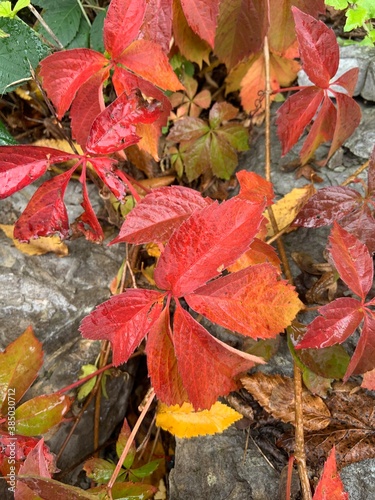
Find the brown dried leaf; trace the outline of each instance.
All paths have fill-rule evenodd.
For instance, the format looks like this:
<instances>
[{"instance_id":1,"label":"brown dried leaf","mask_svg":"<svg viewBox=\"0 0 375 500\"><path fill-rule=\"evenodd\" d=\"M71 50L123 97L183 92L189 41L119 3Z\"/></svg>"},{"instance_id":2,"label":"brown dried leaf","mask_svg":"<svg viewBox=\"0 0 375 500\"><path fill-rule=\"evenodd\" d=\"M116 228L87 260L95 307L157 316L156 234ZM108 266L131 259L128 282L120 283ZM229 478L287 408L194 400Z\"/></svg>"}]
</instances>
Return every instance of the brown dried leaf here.
<instances>
[{"instance_id":1,"label":"brown dried leaf","mask_svg":"<svg viewBox=\"0 0 375 500\"><path fill-rule=\"evenodd\" d=\"M318 467L326 458L331 448L335 444L338 467L341 468L352 463L375 457L375 413L374 408L375 398L362 390L353 392L352 386L344 385L339 390L335 390L325 402L331 413L331 422L329 426L317 433L313 432L305 434L305 443L308 463L313 467ZM287 436L277 443L290 452L294 449L294 438Z\"/></svg>"},{"instance_id":2,"label":"brown dried leaf","mask_svg":"<svg viewBox=\"0 0 375 500\"><path fill-rule=\"evenodd\" d=\"M294 426L295 416L295 407L293 379L279 375L267 375L259 372L252 375L241 378L241 382L246 389L258 402L266 411L276 418L281 420L286 423L292 423ZM330 422L330 411L320 397L312 395L308 390L304 389L302 396L303 400L304 422L304 429L312 431L321 430L328 426Z\"/></svg>"}]
</instances>

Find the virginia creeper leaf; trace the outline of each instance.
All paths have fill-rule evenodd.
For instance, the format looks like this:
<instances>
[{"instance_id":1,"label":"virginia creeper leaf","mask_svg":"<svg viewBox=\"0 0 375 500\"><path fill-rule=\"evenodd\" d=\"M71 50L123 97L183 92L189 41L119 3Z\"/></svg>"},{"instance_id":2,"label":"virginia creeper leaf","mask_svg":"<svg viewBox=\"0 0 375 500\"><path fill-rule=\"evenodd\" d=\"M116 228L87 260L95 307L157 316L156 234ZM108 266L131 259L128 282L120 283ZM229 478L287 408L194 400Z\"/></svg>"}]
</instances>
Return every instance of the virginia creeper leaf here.
<instances>
[{"instance_id":1,"label":"virginia creeper leaf","mask_svg":"<svg viewBox=\"0 0 375 500\"><path fill-rule=\"evenodd\" d=\"M81 488L76 487L61 483L62 482L56 480L28 474L17 479L21 481L30 489L40 497L49 498L53 497L57 500L63 499L68 500L95 500L98 498L97 494L91 493L90 491L86 491Z\"/></svg>"},{"instance_id":2,"label":"virginia creeper leaf","mask_svg":"<svg viewBox=\"0 0 375 500\"><path fill-rule=\"evenodd\" d=\"M236 173L236 175L240 185L239 198L248 199L249 201L258 202L260 203L265 201L267 206L273 205L272 204L275 196L272 183L268 181L259 175L253 172L249 172L245 170L242 170Z\"/></svg>"},{"instance_id":3,"label":"virginia creeper leaf","mask_svg":"<svg viewBox=\"0 0 375 500\"><path fill-rule=\"evenodd\" d=\"M150 329L146 346L147 360L148 370L152 385L159 400L168 405L181 405L189 399L181 378L179 371L172 338L172 332L170 324L169 309L165 308L157 320Z\"/></svg>"},{"instance_id":4,"label":"virginia creeper leaf","mask_svg":"<svg viewBox=\"0 0 375 500\"><path fill-rule=\"evenodd\" d=\"M237 384L233 377L251 368L257 362L262 362L262 359L236 350L219 341L212 336L184 310L177 301L173 330L173 340L180 374L189 399L195 410L202 409L209 409L215 402L219 396L225 395L237 388Z\"/></svg>"},{"instance_id":5,"label":"virginia creeper leaf","mask_svg":"<svg viewBox=\"0 0 375 500\"><path fill-rule=\"evenodd\" d=\"M109 481L115 469L115 464L104 459L100 458L93 457L86 461L83 467L84 471L86 472L86 476L94 481L99 484L107 484Z\"/></svg>"},{"instance_id":6,"label":"virginia creeper leaf","mask_svg":"<svg viewBox=\"0 0 375 500\"><path fill-rule=\"evenodd\" d=\"M55 425L61 422L64 415L69 409L71 404L69 399L66 395L53 394L39 396L27 401L17 408L15 412L16 426L16 432L26 436L32 436L42 434L46 432Z\"/></svg>"},{"instance_id":7,"label":"virginia creeper leaf","mask_svg":"<svg viewBox=\"0 0 375 500\"><path fill-rule=\"evenodd\" d=\"M334 445L324 465L323 472L314 494L313 500L349 500L349 495L345 492L343 484L337 471L335 452L335 447Z\"/></svg>"},{"instance_id":8,"label":"virginia creeper leaf","mask_svg":"<svg viewBox=\"0 0 375 500\"><path fill-rule=\"evenodd\" d=\"M125 417L119 436L116 443L116 452L118 457L120 457L129 439L131 432L130 427ZM136 446L134 440L133 440L129 450L123 463L122 466L128 469L132 466L135 457L136 451Z\"/></svg>"},{"instance_id":9,"label":"virginia creeper leaf","mask_svg":"<svg viewBox=\"0 0 375 500\"><path fill-rule=\"evenodd\" d=\"M354 236L349 233L334 222L330 237L330 254L341 279L346 283L351 290L363 300L373 285L373 260L365 244L361 242Z\"/></svg>"},{"instance_id":10,"label":"virginia creeper leaf","mask_svg":"<svg viewBox=\"0 0 375 500\"><path fill-rule=\"evenodd\" d=\"M150 290L130 289L119 295L115 296L101 304L90 314L83 319L79 329L83 337L95 340L100 340L105 339L111 341L113 352L113 362L116 366L122 363L127 362L130 356L143 339L159 316L162 309L162 302L164 295L159 292Z\"/></svg>"},{"instance_id":11,"label":"virginia creeper leaf","mask_svg":"<svg viewBox=\"0 0 375 500\"><path fill-rule=\"evenodd\" d=\"M127 187L124 182L116 173L115 165L116 161L111 158L107 157L94 157L90 159L90 160L96 172L102 180L109 188L116 197L117 199L121 200L125 199Z\"/></svg>"},{"instance_id":12,"label":"virginia creeper leaf","mask_svg":"<svg viewBox=\"0 0 375 500\"><path fill-rule=\"evenodd\" d=\"M43 358L42 344L35 338L31 325L24 332L24 333L8 346L0 355L0 415L6 415L8 404L7 394L9 389L9 397L13 395L14 403L17 403L23 396L35 379L39 370L42 366ZM14 395L11 394L14 389Z\"/></svg>"},{"instance_id":13,"label":"virginia creeper leaf","mask_svg":"<svg viewBox=\"0 0 375 500\"><path fill-rule=\"evenodd\" d=\"M324 89L329 87L330 79L336 74L339 63L339 48L336 39L336 34L321 21L317 21L311 16L305 13L293 6L292 8L301 58L303 62L303 67L306 73L312 82L319 87Z\"/></svg>"},{"instance_id":14,"label":"virginia creeper leaf","mask_svg":"<svg viewBox=\"0 0 375 500\"><path fill-rule=\"evenodd\" d=\"M330 303L319 308L318 310L321 315L316 318L308 326L306 334L296 347L297 349L304 348L321 348L344 342L355 330L360 324L364 317L364 312L360 302L354 299L353 298L339 298Z\"/></svg>"},{"instance_id":15,"label":"virginia creeper leaf","mask_svg":"<svg viewBox=\"0 0 375 500\"><path fill-rule=\"evenodd\" d=\"M172 33L172 0L149 0L147 3L144 19L140 31L145 39L149 40L158 44L166 55L169 51L169 46Z\"/></svg>"},{"instance_id":16,"label":"virginia creeper leaf","mask_svg":"<svg viewBox=\"0 0 375 500\"><path fill-rule=\"evenodd\" d=\"M128 96L124 92L104 110L93 122L86 146L88 152L100 154L108 154L125 148L138 142L139 138L135 132L135 124L139 122L144 123L151 123L157 120L160 114L160 104L156 101L150 104L143 100L139 93L134 92Z\"/></svg>"},{"instance_id":17,"label":"virginia creeper leaf","mask_svg":"<svg viewBox=\"0 0 375 500\"><path fill-rule=\"evenodd\" d=\"M62 239L69 234L69 222L67 212L63 200L68 183L76 168L76 165L72 169L45 182L39 187L32 197L23 213L15 224L14 237L22 242L26 242L33 238L41 236L49 236L57 232Z\"/></svg>"},{"instance_id":18,"label":"virginia creeper leaf","mask_svg":"<svg viewBox=\"0 0 375 500\"><path fill-rule=\"evenodd\" d=\"M359 71L359 68L352 68L346 72L334 81L334 87L338 86L344 88L349 96L352 96L354 92L357 83Z\"/></svg>"},{"instance_id":19,"label":"virginia creeper leaf","mask_svg":"<svg viewBox=\"0 0 375 500\"><path fill-rule=\"evenodd\" d=\"M111 244L127 241L125 242L136 244L142 244L152 242L163 242L167 241L175 229L196 210L203 208L210 204L210 200L201 196L197 191L181 186L170 186L152 190L149 194L145 196L127 216L125 221L120 230L118 237L113 240Z\"/></svg>"},{"instance_id":20,"label":"virginia creeper leaf","mask_svg":"<svg viewBox=\"0 0 375 500\"><path fill-rule=\"evenodd\" d=\"M106 17L104 21L104 27L103 36L105 49L110 54L113 59L117 59L121 55L124 50L137 36L144 17L146 6L145 0L112 0L109 6Z\"/></svg>"},{"instance_id":21,"label":"virginia creeper leaf","mask_svg":"<svg viewBox=\"0 0 375 500\"><path fill-rule=\"evenodd\" d=\"M193 31L199 35L203 40L207 41L212 48L214 47L215 34L219 9L219 2L210 0L181 0L181 4L185 15L188 22Z\"/></svg>"},{"instance_id":22,"label":"virginia creeper leaf","mask_svg":"<svg viewBox=\"0 0 375 500\"><path fill-rule=\"evenodd\" d=\"M50 165L54 163L67 161L76 157L76 156L56 149L44 147L38 147L27 145L20 146L0 146L0 199L4 198L20 190L33 182L40 177L46 172Z\"/></svg>"},{"instance_id":23,"label":"virginia creeper leaf","mask_svg":"<svg viewBox=\"0 0 375 500\"><path fill-rule=\"evenodd\" d=\"M83 149L84 149L93 123L96 117L103 111L105 107L103 95L103 82L109 77L109 68L105 67L100 70L82 85L77 92L76 99L73 101L70 113L72 136Z\"/></svg>"},{"instance_id":24,"label":"virginia creeper leaf","mask_svg":"<svg viewBox=\"0 0 375 500\"><path fill-rule=\"evenodd\" d=\"M261 214L265 205L252 203L236 198L234 198L219 205L215 203L205 208L195 211L173 234L160 258L154 274L155 280L159 288L170 290L176 298L191 292L211 279L217 276L247 250L258 231L263 218Z\"/></svg>"},{"instance_id":25,"label":"virginia creeper leaf","mask_svg":"<svg viewBox=\"0 0 375 500\"><path fill-rule=\"evenodd\" d=\"M220 278L211 282L207 285L198 289L192 294L184 296L191 308L223 327L253 338L269 338L274 337L288 326L302 307L302 304L293 288L284 280L279 280L279 271L267 263L263 263Z\"/></svg>"},{"instance_id":26,"label":"virginia creeper leaf","mask_svg":"<svg viewBox=\"0 0 375 500\"><path fill-rule=\"evenodd\" d=\"M375 368L374 353L375 355L375 322L374 311L366 309L362 331L356 347L344 377L344 382L353 374L361 374Z\"/></svg>"},{"instance_id":27,"label":"virginia creeper leaf","mask_svg":"<svg viewBox=\"0 0 375 500\"><path fill-rule=\"evenodd\" d=\"M169 432L179 438L189 438L204 435L209 435L221 433L231 425L242 418L242 415L237 412L233 409L219 402L215 402L209 410L195 411L190 403L184 403L181 405L167 406L159 402L156 418L156 425Z\"/></svg>"},{"instance_id":28,"label":"virginia creeper leaf","mask_svg":"<svg viewBox=\"0 0 375 500\"><path fill-rule=\"evenodd\" d=\"M107 59L100 53L89 49L79 48L54 53L41 61L40 66L41 67L40 74L43 80L43 86L46 90L48 96L52 101L56 108L58 118L61 119L70 106L79 88L97 72L108 63Z\"/></svg>"},{"instance_id":29,"label":"virginia creeper leaf","mask_svg":"<svg viewBox=\"0 0 375 500\"><path fill-rule=\"evenodd\" d=\"M154 498L154 496L158 489L154 486L148 484L144 484L131 482L116 482L111 489L113 499L140 500L138 499L146 500ZM98 495L99 493L99 498L104 495L104 498L108 489L107 485L102 485L95 488L91 488L89 491L95 496L89 497L94 500L98 499Z\"/></svg>"},{"instance_id":30,"label":"virginia creeper leaf","mask_svg":"<svg viewBox=\"0 0 375 500\"><path fill-rule=\"evenodd\" d=\"M221 0L219 10L218 24L215 41L215 52L219 59L225 63L228 68L231 68L247 56L260 50L269 25L268 14L268 10L265 5L261 0Z\"/></svg>"}]
</instances>

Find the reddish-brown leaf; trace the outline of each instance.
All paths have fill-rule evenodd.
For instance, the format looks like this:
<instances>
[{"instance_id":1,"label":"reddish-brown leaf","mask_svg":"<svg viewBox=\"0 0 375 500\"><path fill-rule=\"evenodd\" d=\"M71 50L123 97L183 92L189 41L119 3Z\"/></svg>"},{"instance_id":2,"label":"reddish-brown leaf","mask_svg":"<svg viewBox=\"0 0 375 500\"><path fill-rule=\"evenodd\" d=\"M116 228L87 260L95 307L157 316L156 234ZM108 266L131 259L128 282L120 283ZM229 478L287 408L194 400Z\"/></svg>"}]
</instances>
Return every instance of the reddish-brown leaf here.
<instances>
[{"instance_id":1,"label":"reddish-brown leaf","mask_svg":"<svg viewBox=\"0 0 375 500\"><path fill-rule=\"evenodd\" d=\"M65 205L63 199L67 185L76 168L75 165L72 169L45 182L39 187L32 197L23 213L17 221L14 230L14 237L22 242L26 242L33 238L41 236L47 236L58 233L61 238L67 237L69 230L69 221Z\"/></svg>"},{"instance_id":2,"label":"reddish-brown leaf","mask_svg":"<svg viewBox=\"0 0 375 500\"><path fill-rule=\"evenodd\" d=\"M356 347L344 377L344 382L353 374L361 374L375 368L375 321L374 312L366 308L363 327Z\"/></svg>"},{"instance_id":3,"label":"reddish-brown leaf","mask_svg":"<svg viewBox=\"0 0 375 500\"><path fill-rule=\"evenodd\" d=\"M61 119L70 106L79 88L97 72L104 66L106 66L108 62L104 55L90 49L80 48L57 52L42 60L40 64L41 69L40 74L43 80L43 84L48 96L51 100L56 108L58 118Z\"/></svg>"},{"instance_id":4,"label":"reddish-brown leaf","mask_svg":"<svg viewBox=\"0 0 375 500\"><path fill-rule=\"evenodd\" d=\"M142 24L146 8L146 0L111 0L104 23L103 38L106 51L110 54L112 59L117 59L128 45L137 37L139 30Z\"/></svg>"},{"instance_id":5,"label":"reddish-brown leaf","mask_svg":"<svg viewBox=\"0 0 375 500\"><path fill-rule=\"evenodd\" d=\"M348 187L338 186L334 186L321 189L309 199L305 205L303 206L293 224L294 225L306 227L320 227L326 225L331 224L336 220L338 220L354 211L362 203L362 195L357 191Z\"/></svg>"},{"instance_id":6,"label":"reddish-brown leaf","mask_svg":"<svg viewBox=\"0 0 375 500\"><path fill-rule=\"evenodd\" d=\"M181 186L170 186L152 190L149 194L145 196L127 216L125 221L120 230L118 237L113 240L111 244L122 242L126 242L136 244L142 244L152 242L163 242L167 241L175 230L180 226L182 222L192 214L195 210L203 208L210 204L211 200L207 198L203 198L197 191Z\"/></svg>"},{"instance_id":7,"label":"reddish-brown leaf","mask_svg":"<svg viewBox=\"0 0 375 500\"><path fill-rule=\"evenodd\" d=\"M160 104L156 101L149 103L142 98L135 90L131 95L122 94L105 109L93 122L86 146L87 152L99 154L106 154L121 150L139 141L135 128L136 123L151 123L157 120L160 115Z\"/></svg>"},{"instance_id":8,"label":"reddish-brown leaf","mask_svg":"<svg viewBox=\"0 0 375 500\"><path fill-rule=\"evenodd\" d=\"M282 145L282 154L285 155L296 143L302 134L304 130L313 118L321 103L325 93L320 89L316 87L309 87L300 91L288 98L282 106L277 110L277 132Z\"/></svg>"},{"instance_id":9,"label":"reddish-brown leaf","mask_svg":"<svg viewBox=\"0 0 375 500\"><path fill-rule=\"evenodd\" d=\"M333 82L332 81L331 87L334 88L337 86L341 87L346 90L349 96L352 96L354 92L357 83L359 71L359 68L352 68L346 72L338 78Z\"/></svg>"},{"instance_id":10,"label":"reddish-brown leaf","mask_svg":"<svg viewBox=\"0 0 375 500\"><path fill-rule=\"evenodd\" d=\"M237 384L233 377L253 367L255 363L263 363L262 359L236 350L219 341L213 337L183 309L177 301L173 330L173 339L178 365L179 372L190 401L195 409L209 409L219 396L225 395L237 388Z\"/></svg>"},{"instance_id":11,"label":"reddish-brown leaf","mask_svg":"<svg viewBox=\"0 0 375 500\"><path fill-rule=\"evenodd\" d=\"M186 302L197 312L205 316L215 323L234 331L253 338L269 338L274 337L288 326L302 307L294 288L285 281L279 280L279 271L267 263L253 266L233 274L222 277L197 290L192 294L185 296Z\"/></svg>"},{"instance_id":12,"label":"reddish-brown leaf","mask_svg":"<svg viewBox=\"0 0 375 500\"><path fill-rule=\"evenodd\" d=\"M129 289L101 304L89 315L84 318L79 329L84 337L95 340L101 340L105 339L111 341L113 352L113 364L118 365L127 361L133 352L143 339L159 316L162 310L162 303L164 294L156 291L142 289Z\"/></svg>"},{"instance_id":13,"label":"reddish-brown leaf","mask_svg":"<svg viewBox=\"0 0 375 500\"><path fill-rule=\"evenodd\" d=\"M115 165L116 161L111 158L107 157L94 157L89 159L95 170L104 183L105 183L116 197L117 199L122 200L125 198L127 187L124 182L116 173Z\"/></svg>"},{"instance_id":14,"label":"reddish-brown leaf","mask_svg":"<svg viewBox=\"0 0 375 500\"><path fill-rule=\"evenodd\" d=\"M67 161L76 157L76 156L56 149L44 147L38 147L26 145L20 146L1 146L0 151L0 199L4 198L22 189L33 182L44 174L51 164Z\"/></svg>"},{"instance_id":15,"label":"reddish-brown leaf","mask_svg":"<svg viewBox=\"0 0 375 500\"><path fill-rule=\"evenodd\" d=\"M319 348L331 346L337 343L341 343L353 333L360 324L364 317L364 311L360 302L351 298L338 298L332 302L317 309L321 315L316 318L308 326L306 334L296 347L297 349L304 348Z\"/></svg>"},{"instance_id":16,"label":"reddish-brown leaf","mask_svg":"<svg viewBox=\"0 0 375 500\"><path fill-rule=\"evenodd\" d=\"M104 67L96 73L85 83L80 87L73 102L70 113L72 136L84 150L93 123L96 117L105 109L105 105L103 95L103 83L109 76L109 67Z\"/></svg>"},{"instance_id":17,"label":"reddish-brown leaf","mask_svg":"<svg viewBox=\"0 0 375 500\"><path fill-rule=\"evenodd\" d=\"M239 62L251 54L258 52L261 48L269 25L268 14L268 10L265 6L264 2L260 0L222 0L220 3L218 24L215 41L215 52L219 59L225 63L228 68L232 68Z\"/></svg>"},{"instance_id":18,"label":"reddish-brown leaf","mask_svg":"<svg viewBox=\"0 0 375 500\"><path fill-rule=\"evenodd\" d=\"M335 452L335 445L331 451L324 465L323 472L314 494L313 500L349 500L349 495L344 491L344 487L340 477L337 471Z\"/></svg>"},{"instance_id":19,"label":"reddish-brown leaf","mask_svg":"<svg viewBox=\"0 0 375 500\"><path fill-rule=\"evenodd\" d=\"M219 9L219 2L216 0L181 0L181 4L186 18L193 31L200 36L203 40L207 41L212 48L214 47L215 34Z\"/></svg>"},{"instance_id":20,"label":"reddish-brown leaf","mask_svg":"<svg viewBox=\"0 0 375 500\"><path fill-rule=\"evenodd\" d=\"M172 32L172 0L149 0L147 3L144 19L140 31L142 33L142 37L158 44L162 48L163 52L167 54L169 51Z\"/></svg>"},{"instance_id":21,"label":"reddish-brown leaf","mask_svg":"<svg viewBox=\"0 0 375 500\"><path fill-rule=\"evenodd\" d=\"M236 173L236 175L240 185L240 191L238 197L251 201L256 202L262 202L266 201L266 206L272 205L275 196L272 183L268 181L259 175L253 172L249 172L245 170L242 170Z\"/></svg>"},{"instance_id":22,"label":"reddish-brown leaf","mask_svg":"<svg viewBox=\"0 0 375 500\"><path fill-rule=\"evenodd\" d=\"M303 67L312 82L319 87L324 89L329 87L330 80L337 72L339 61L339 48L336 39L335 33L325 25L322 21L318 21L311 16L305 13L293 6L292 10L295 21L295 25L301 58L303 62Z\"/></svg>"},{"instance_id":23,"label":"reddish-brown leaf","mask_svg":"<svg viewBox=\"0 0 375 500\"><path fill-rule=\"evenodd\" d=\"M163 89L173 90L171 91L183 90L184 88L170 65L167 57L160 47L156 43L146 40L136 40L128 47L124 51L119 58L117 62L133 72L157 86Z\"/></svg>"},{"instance_id":24,"label":"reddish-brown leaf","mask_svg":"<svg viewBox=\"0 0 375 500\"><path fill-rule=\"evenodd\" d=\"M155 280L159 288L169 290L177 297L190 293L211 279L217 276L247 250L258 231L263 218L262 214L265 204L252 203L238 198L234 198L221 204L215 203L205 208L195 211L173 234L160 258L155 271Z\"/></svg>"},{"instance_id":25,"label":"reddish-brown leaf","mask_svg":"<svg viewBox=\"0 0 375 500\"><path fill-rule=\"evenodd\" d=\"M172 338L172 331L170 325L169 308L165 308L157 320L150 329L148 336L146 347L148 370L152 385L158 398L164 403L168 405L182 404L189 400L180 375Z\"/></svg>"},{"instance_id":26,"label":"reddish-brown leaf","mask_svg":"<svg viewBox=\"0 0 375 500\"><path fill-rule=\"evenodd\" d=\"M330 237L330 248L329 250L335 266L341 278L355 294L359 296L363 301L373 284L373 260L365 244L361 242L354 236L349 233L334 222Z\"/></svg>"}]
</instances>

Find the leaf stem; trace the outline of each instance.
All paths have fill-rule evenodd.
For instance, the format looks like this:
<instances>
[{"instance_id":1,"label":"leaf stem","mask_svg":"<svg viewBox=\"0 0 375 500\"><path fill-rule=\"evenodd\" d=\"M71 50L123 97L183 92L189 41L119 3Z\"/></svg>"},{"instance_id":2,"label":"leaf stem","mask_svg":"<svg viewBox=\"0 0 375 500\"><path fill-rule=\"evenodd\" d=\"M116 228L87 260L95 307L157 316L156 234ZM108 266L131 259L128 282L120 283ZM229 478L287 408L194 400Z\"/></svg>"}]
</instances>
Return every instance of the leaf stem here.
<instances>
[{"instance_id":1,"label":"leaf stem","mask_svg":"<svg viewBox=\"0 0 375 500\"><path fill-rule=\"evenodd\" d=\"M355 178L369 166L369 160L362 165L350 176L344 181L339 185L343 186L346 186L352 182Z\"/></svg>"}]
</instances>

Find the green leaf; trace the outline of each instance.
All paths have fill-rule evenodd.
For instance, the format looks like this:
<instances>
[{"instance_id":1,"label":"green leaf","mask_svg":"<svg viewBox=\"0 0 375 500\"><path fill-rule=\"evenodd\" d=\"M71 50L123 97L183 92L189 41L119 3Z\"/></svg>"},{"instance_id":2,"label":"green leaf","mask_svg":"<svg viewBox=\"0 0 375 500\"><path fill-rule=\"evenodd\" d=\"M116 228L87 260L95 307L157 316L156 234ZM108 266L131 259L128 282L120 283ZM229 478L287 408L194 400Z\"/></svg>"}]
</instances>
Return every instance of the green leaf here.
<instances>
[{"instance_id":1,"label":"green leaf","mask_svg":"<svg viewBox=\"0 0 375 500\"><path fill-rule=\"evenodd\" d=\"M106 11L100 11L95 18L92 24L90 32L90 48L99 52L104 53L105 49L103 39L103 34L104 20L106 16Z\"/></svg>"},{"instance_id":2,"label":"green leaf","mask_svg":"<svg viewBox=\"0 0 375 500\"><path fill-rule=\"evenodd\" d=\"M210 146L210 157L211 167L214 174L218 177L222 179L229 180L235 169L238 164L238 159L237 154L234 148L223 137L218 134L212 134Z\"/></svg>"},{"instance_id":3,"label":"green leaf","mask_svg":"<svg viewBox=\"0 0 375 500\"><path fill-rule=\"evenodd\" d=\"M205 134L193 142L192 140L188 145L184 144L180 146L180 150L181 151L186 173L189 183L200 176L203 172L211 167L209 152L210 152L210 145L211 139L210 134Z\"/></svg>"},{"instance_id":4,"label":"green leaf","mask_svg":"<svg viewBox=\"0 0 375 500\"><path fill-rule=\"evenodd\" d=\"M367 10L367 20L368 20L375 17L375 5L374 0L358 0L357 2L357 6L361 7Z\"/></svg>"},{"instance_id":5,"label":"green leaf","mask_svg":"<svg viewBox=\"0 0 375 500\"><path fill-rule=\"evenodd\" d=\"M30 68L29 61L33 68L36 68L40 60L46 57L50 52L48 47L44 45L34 31L22 21L18 18L11 19L5 18L0 18L0 28L11 36L4 38L0 38L0 94L13 90L23 82L17 83L16 82L30 78Z\"/></svg>"},{"instance_id":6,"label":"green leaf","mask_svg":"<svg viewBox=\"0 0 375 500\"><path fill-rule=\"evenodd\" d=\"M211 129L216 129L222 123L220 122L231 120L237 117L238 113L238 109L233 106L229 103L225 101L215 103L211 109L209 113L209 121Z\"/></svg>"},{"instance_id":7,"label":"green leaf","mask_svg":"<svg viewBox=\"0 0 375 500\"><path fill-rule=\"evenodd\" d=\"M228 123L216 131L216 135L217 134L221 136L234 148L238 151L245 151L249 150L249 138L248 131L243 125L234 123Z\"/></svg>"},{"instance_id":8,"label":"green leaf","mask_svg":"<svg viewBox=\"0 0 375 500\"><path fill-rule=\"evenodd\" d=\"M30 0L18 0L15 6L14 7L13 12L16 14L21 10L29 5L30 5Z\"/></svg>"},{"instance_id":9,"label":"green leaf","mask_svg":"<svg viewBox=\"0 0 375 500\"><path fill-rule=\"evenodd\" d=\"M41 2L45 4L45 9L42 16L44 20L65 48L77 34L79 29L82 15L82 12L78 3L77 0L60 0L57 2ZM43 26L39 25L38 31L47 39L53 43L55 43Z\"/></svg>"},{"instance_id":10,"label":"green leaf","mask_svg":"<svg viewBox=\"0 0 375 500\"><path fill-rule=\"evenodd\" d=\"M152 498L156 492L157 488L153 486L145 484L136 484L129 482L122 482L120 483L115 483L113 486L111 491L113 500L147 500ZM88 490L88 492L93 493L99 493L101 492L106 493L106 487L107 486L104 485ZM95 498L99 498L96 495Z\"/></svg>"},{"instance_id":11,"label":"green leaf","mask_svg":"<svg viewBox=\"0 0 375 500\"><path fill-rule=\"evenodd\" d=\"M67 396L55 394L49 395L42 395L27 401L17 408L15 413L16 423L16 433L26 436L33 436L42 434L46 432L55 425L61 422L63 416L68 410L70 406L70 400Z\"/></svg>"},{"instance_id":12,"label":"green leaf","mask_svg":"<svg viewBox=\"0 0 375 500\"><path fill-rule=\"evenodd\" d=\"M120 457L127 443L131 433L131 430L128 424L126 419L124 419L123 425L116 443L116 452L119 458ZM136 452L136 448L134 440L133 441L127 454L122 465L124 468L128 469L131 467L134 461Z\"/></svg>"},{"instance_id":13,"label":"green leaf","mask_svg":"<svg viewBox=\"0 0 375 500\"><path fill-rule=\"evenodd\" d=\"M3 123L0 120L0 146L6 145L10 145L17 144L17 142L9 132Z\"/></svg>"},{"instance_id":14,"label":"green leaf","mask_svg":"<svg viewBox=\"0 0 375 500\"><path fill-rule=\"evenodd\" d=\"M356 8L351 8L347 10L346 15L347 19L344 27L344 31L347 32L362 26L365 21L368 17L367 9L362 7L357 6Z\"/></svg>"},{"instance_id":15,"label":"green leaf","mask_svg":"<svg viewBox=\"0 0 375 500\"><path fill-rule=\"evenodd\" d=\"M81 401L87 397L91 392L95 385L96 381L96 377L93 377L82 385L79 390L77 394L77 397L78 401ZM87 364L82 366L81 369L82 374L80 374L79 379L80 379L84 378L98 370L96 366L91 364Z\"/></svg>"},{"instance_id":16,"label":"green leaf","mask_svg":"<svg viewBox=\"0 0 375 500\"><path fill-rule=\"evenodd\" d=\"M9 1L4 1L0 3L0 17L13 18L15 15L12 10L11 2Z\"/></svg>"},{"instance_id":17,"label":"green leaf","mask_svg":"<svg viewBox=\"0 0 375 500\"><path fill-rule=\"evenodd\" d=\"M112 463L100 458L91 458L85 462L83 468L85 471L88 478L93 479L96 483L103 484L107 484L109 481L114 471L116 466Z\"/></svg>"},{"instance_id":18,"label":"green leaf","mask_svg":"<svg viewBox=\"0 0 375 500\"><path fill-rule=\"evenodd\" d=\"M80 25L79 23L79 28L74 38L66 45L65 49L82 48L89 48L90 31L90 27L87 22L85 18L81 15Z\"/></svg>"},{"instance_id":19,"label":"green leaf","mask_svg":"<svg viewBox=\"0 0 375 500\"><path fill-rule=\"evenodd\" d=\"M36 338L31 327L28 327L23 334L8 346L0 355L0 397L1 415L5 415L8 407L8 403L12 402L11 406L14 406L23 396L35 379L40 368L43 362L43 356L42 345ZM9 397L14 398L14 401L9 401Z\"/></svg>"},{"instance_id":20,"label":"green leaf","mask_svg":"<svg viewBox=\"0 0 375 500\"><path fill-rule=\"evenodd\" d=\"M162 460L158 459L150 462L141 467L140 467L136 469L132 469L130 472L129 479L136 482L136 481L147 477L151 475L159 466Z\"/></svg>"},{"instance_id":21,"label":"green leaf","mask_svg":"<svg viewBox=\"0 0 375 500\"><path fill-rule=\"evenodd\" d=\"M346 9L348 5L348 1L346 0L325 0L325 4L334 8L337 10L342 10Z\"/></svg>"}]
</instances>

